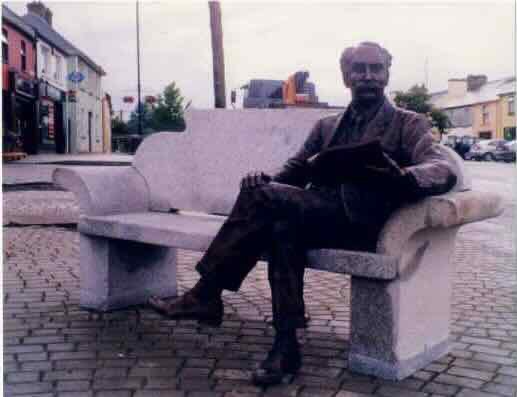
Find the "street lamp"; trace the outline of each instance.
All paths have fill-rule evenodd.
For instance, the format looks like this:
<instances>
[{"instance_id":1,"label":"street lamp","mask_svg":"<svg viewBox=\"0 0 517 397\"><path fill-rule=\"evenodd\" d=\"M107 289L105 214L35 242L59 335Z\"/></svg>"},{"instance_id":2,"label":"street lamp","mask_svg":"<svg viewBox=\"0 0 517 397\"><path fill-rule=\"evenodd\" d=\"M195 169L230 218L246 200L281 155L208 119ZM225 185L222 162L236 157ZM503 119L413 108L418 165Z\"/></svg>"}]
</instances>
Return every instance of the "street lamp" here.
<instances>
[{"instance_id":1,"label":"street lamp","mask_svg":"<svg viewBox=\"0 0 517 397\"><path fill-rule=\"evenodd\" d=\"M140 68L140 50L139 27L139 1L137 0L136 3L136 19L137 25L136 23L137 29L137 67L138 89L137 87L138 93L138 102L137 106L138 118L138 134L142 136L142 117L143 109L141 101L141 91Z\"/></svg>"}]
</instances>

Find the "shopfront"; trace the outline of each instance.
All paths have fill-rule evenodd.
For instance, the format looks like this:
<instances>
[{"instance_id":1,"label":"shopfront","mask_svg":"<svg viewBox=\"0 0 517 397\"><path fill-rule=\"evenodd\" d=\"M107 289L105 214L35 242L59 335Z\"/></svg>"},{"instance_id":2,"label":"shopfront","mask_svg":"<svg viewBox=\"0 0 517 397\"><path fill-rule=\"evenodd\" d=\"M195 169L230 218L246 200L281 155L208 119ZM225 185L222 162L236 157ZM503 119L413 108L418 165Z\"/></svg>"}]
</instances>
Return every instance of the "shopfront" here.
<instances>
[{"instance_id":1,"label":"shopfront","mask_svg":"<svg viewBox=\"0 0 517 397\"><path fill-rule=\"evenodd\" d=\"M39 152L65 153L66 147L64 120L65 93L59 89L41 80L39 87L39 107L38 111L39 129Z\"/></svg>"},{"instance_id":2,"label":"shopfront","mask_svg":"<svg viewBox=\"0 0 517 397\"><path fill-rule=\"evenodd\" d=\"M4 125L6 132L12 136L17 136L21 144L24 151L28 153L36 153L37 149L37 100L36 81L14 71L8 71L7 90L3 92L3 97Z\"/></svg>"}]
</instances>

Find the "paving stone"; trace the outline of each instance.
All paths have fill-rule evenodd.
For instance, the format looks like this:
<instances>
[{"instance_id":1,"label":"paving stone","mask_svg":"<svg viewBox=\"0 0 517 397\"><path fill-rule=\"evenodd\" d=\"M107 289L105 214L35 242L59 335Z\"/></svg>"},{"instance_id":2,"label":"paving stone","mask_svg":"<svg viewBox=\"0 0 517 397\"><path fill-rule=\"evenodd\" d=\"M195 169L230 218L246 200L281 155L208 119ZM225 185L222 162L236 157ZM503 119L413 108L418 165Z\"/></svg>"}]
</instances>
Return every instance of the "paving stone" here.
<instances>
[{"instance_id":1,"label":"paving stone","mask_svg":"<svg viewBox=\"0 0 517 397\"><path fill-rule=\"evenodd\" d=\"M15 383L25 383L38 382L40 379L39 372L16 372L18 373L13 373L7 374L6 379L6 383L10 384Z\"/></svg>"},{"instance_id":2,"label":"paving stone","mask_svg":"<svg viewBox=\"0 0 517 397\"><path fill-rule=\"evenodd\" d=\"M172 389L151 389L149 390L140 390L136 391L133 397L185 397L185 392Z\"/></svg>"},{"instance_id":3,"label":"paving stone","mask_svg":"<svg viewBox=\"0 0 517 397\"><path fill-rule=\"evenodd\" d=\"M517 395L517 387L508 385L493 383L488 383L483 386L483 391L503 396L514 397Z\"/></svg>"},{"instance_id":4,"label":"paving stone","mask_svg":"<svg viewBox=\"0 0 517 397\"><path fill-rule=\"evenodd\" d=\"M480 388L484 383L484 381L468 378L444 374L440 374L436 379L435 377L435 382L465 387L469 387L475 389Z\"/></svg>"},{"instance_id":5,"label":"paving stone","mask_svg":"<svg viewBox=\"0 0 517 397\"><path fill-rule=\"evenodd\" d=\"M68 380L66 381L58 381L56 384L56 389L59 391L88 391L90 388L90 381L84 380Z\"/></svg>"},{"instance_id":6,"label":"paving stone","mask_svg":"<svg viewBox=\"0 0 517 397\"><path fill-rule=\"evenodd\" d=\"M458 397L493 397L493 395L494 394L481 391L468 389L463 389L455 396Z\"/></svg>"},{"instance_id":7,"label":"paving stone","mask_svg":"<svg viewBox=\"0 0 517 397\"><path fill-rule=\"evenodd\" d=\"M516 198L507 196L508 208L499 219L468 225L460 230L453 259L456 270L454 278L452 312L453 351L403 381L388 382L347 372L347 356L350 327L350 277L307 270L305 294L307 311L311 316L310 329L299 331L304 353L302 371L291 384L264 389L254 387L249 381L249 374L265 357L272 343L274 331L265 321L271 318L270 295L267 278L267 266L260 265L252 271L238 293L224 291L225 319L221 328L201 327L194 321L178 321L165 319L144 307L102 314L85 311L78 306L80 282L78 233L74 230L55 227L10 227L4 229L4 247L6 255L4 263L4 386L24 386L16 392L42 397L157 396L270 396L333 395L337 397L400 396L513 396L517 374L517 312L515 306L515 256L512 231ZM503 164L469 164L486 183L486 190L509 191L510 169ZM181 293L192 287L199 277L192 268L202 254L179 250L178 285ZM11 214L19 215L34 195L19 196L5 201ZM25 208L31 214L44 213L45 201L40 200L34 209ZM65 199L70 210L73 198ZM63 388L82 389L64 392ZM483 187L485 182L479 182L476 188Z\"/></svg>"},{"instance_id":8,"label":"paving stone","mask_svg":"<svg viewBox=\"0 0 517 397\"><path fill-rule=\"evenodd\" d=\"M503 375L498 375L494 380L494 382L499 383L510 385L517 386L517 377L513 376Z\"/></svg>"},{"instance_id":9,"label":"paving stone","mask_svg":"<svg viewBox=\"0 0 517 397\"><path fill-rule=\"evenodd\" d=\"M445 396L453 396L457 393L460 388L460 387L452 385L448 385L434 382L430 382L424 386L423 391L426 392L438 394Z\"/></svg>"},{"instance_id":10,"label":"paving stone","mask_svg":"<svg viewBox=\"0 0 517 397\"><path fill-rule=\"evenodd\" d=\"M402 389L392 386L383 386L376 391L376 395L387 397L391 397L395 396L400 397L428 397L429 395L428 393Z\"/></svg>"},{"instance_id":11,"label":"paving stone","mask_svg":"<svg viewBox=\"0 0 517 397\"><path fill-rule=\"evenodd\" d=\"M487 381L492 379L494 375L492 372L482 371L454 366L447 370L447 374L467 377Z\"/></svg>"},{"instance_id":12,"label":"paving stone","mask_svg":"<svg viewBox=\"0 0 517 397\"><path fill-rule=\"evenodd\" d=\"M12 395L17 395L42 393L51 392L53 388L51 383L47 382L35 382L31 383L26 383L10 385L11 384L4 384L4 392L7 396Z\"/></svg>"}]
</instances>

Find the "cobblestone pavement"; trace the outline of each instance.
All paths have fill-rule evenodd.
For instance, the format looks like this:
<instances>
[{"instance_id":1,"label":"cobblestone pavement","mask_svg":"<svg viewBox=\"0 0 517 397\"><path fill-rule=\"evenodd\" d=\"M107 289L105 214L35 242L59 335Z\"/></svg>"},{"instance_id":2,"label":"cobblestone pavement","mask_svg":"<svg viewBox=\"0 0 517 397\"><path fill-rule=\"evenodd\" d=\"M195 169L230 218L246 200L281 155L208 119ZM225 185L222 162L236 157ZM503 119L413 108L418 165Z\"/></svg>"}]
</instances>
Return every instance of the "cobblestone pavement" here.
<instances>
[{"instance_id":1,"label":"cobblestone pavement","mask_svg":"<svg viewBox=\"0 0 517 397\"><path fill-rule=\"evenodd\" d=\"M469 165L475 176L475 188L481 190L497 190L505 196L508 209L497 219L466 226L460 232L454 258L457 270L454 282L452 336L454 347L452 352L404 381L390 382L348 372L346 358L349 328L349 277L323 272L307 271L306 301L312 320L308 328L300 333L303 344L304 364L299 375L290 383L264 390L250 385L250 371L263 359L271 344L273 331L265 322L271 316L270 297L265 266L257 266L238 293L224 293L225 318L221 328L200 327L194 321L166 321L148 309L138 307L106 314L89 312L78 308L79 282L78 235L74 229L50 226L4 227L4 391L6 396L20 395L45 397L88 396L138 397L145 396L210 396L241 397L246 396L423 397L453 396L458 397L517 396L517 276L512 231L515 208L511 180L515 180L515 169L509 165L477 163ZM4 195L4 209L11 214L27 212L36 214L33 220L44 219L46 212L66 217L77 212L73 199L65 192L9 192ZM181 293L193 285L198 277L192 268L200 253L181 251L178 280ZM62 212L55 210L54 199L61 200Z\"/></svg>"}]
</instances>

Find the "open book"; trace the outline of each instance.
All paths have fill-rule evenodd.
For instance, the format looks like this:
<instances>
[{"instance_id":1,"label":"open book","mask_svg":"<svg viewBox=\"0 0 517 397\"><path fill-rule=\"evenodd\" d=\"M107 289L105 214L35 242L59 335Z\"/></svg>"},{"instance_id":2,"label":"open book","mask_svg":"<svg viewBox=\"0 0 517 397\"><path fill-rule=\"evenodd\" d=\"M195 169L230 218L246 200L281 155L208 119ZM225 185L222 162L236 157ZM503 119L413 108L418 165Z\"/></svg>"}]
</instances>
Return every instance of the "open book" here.
<instances>
[{"instance_id":1,"label":"open book","mask_svg":"<svg viewBox=\"0 0 517 397\"><path fill-rule=\"evenodd\" d=\"M377 172L373 168L389 169L397 166L384 154L379 139L356 144L335 146L322 151L308 160L311 176L311 182L321 184L333 184L343 182L370 179L378 181L378 179L383 177L383 173Z\"/></svg>"}]
</instances>

